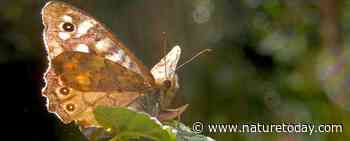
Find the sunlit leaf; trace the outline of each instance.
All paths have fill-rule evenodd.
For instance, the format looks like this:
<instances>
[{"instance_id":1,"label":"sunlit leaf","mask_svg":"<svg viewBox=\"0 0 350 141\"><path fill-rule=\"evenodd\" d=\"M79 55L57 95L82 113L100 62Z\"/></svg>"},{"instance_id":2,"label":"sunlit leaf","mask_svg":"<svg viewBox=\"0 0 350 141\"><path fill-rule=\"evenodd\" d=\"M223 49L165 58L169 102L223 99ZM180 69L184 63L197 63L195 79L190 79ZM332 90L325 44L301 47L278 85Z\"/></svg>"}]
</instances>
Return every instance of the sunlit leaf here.
<instances>
[{"instance_id":1,"label":"sunlit leaf","mask_svg":"<svg viewBox=\"0 0 350 141\"><path fill-rule=\"evenodd\" d=\"M133 139L144 138L151 139L157 141L176 141L176 135L172 132L170 128L167 128L161 124L158 120L144 113L136 112L125 108L97 107L94 114L98 123L111 132L113 136L112 141L124 141L129 139Z\"/></svg>"}]
</instances>

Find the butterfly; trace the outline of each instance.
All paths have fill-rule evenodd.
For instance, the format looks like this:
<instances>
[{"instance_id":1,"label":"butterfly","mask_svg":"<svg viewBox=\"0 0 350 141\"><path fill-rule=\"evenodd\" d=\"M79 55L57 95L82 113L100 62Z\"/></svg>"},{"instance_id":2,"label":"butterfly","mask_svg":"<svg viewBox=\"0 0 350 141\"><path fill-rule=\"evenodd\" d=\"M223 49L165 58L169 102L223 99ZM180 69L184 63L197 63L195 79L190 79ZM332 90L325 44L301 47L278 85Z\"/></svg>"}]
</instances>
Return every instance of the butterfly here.
<instances>
[{"instance_id":1,"label":"butterfly","mask_svg":"<svg viewBox=\"0 0 350 141\"><path fill-rule=\"evenodd\" d=\"M178 80L175 70L181 54L181 48L176 46L149 71L136 56L114 35L101 23L85 12L66 3L57 1L52 1L43 6L41 14L44 27L43 38L49 62L48 68L44 75L45 85L41 93L46 97L48 102L47 106L49 111L56 114L60 118L63 123L70 123L74 120L83 126L99 126L92 113L97 106L118 106L129 107L132 109L148 111L143 107L147 102L156 107L157 111L154 115L158 116L171 114L165 117L173 117L184 111L186 105L174 110L167 110L166 108L172 96L179 87ZM151 100L153 96L157 100Z\"/></svg>"}]
</instances>

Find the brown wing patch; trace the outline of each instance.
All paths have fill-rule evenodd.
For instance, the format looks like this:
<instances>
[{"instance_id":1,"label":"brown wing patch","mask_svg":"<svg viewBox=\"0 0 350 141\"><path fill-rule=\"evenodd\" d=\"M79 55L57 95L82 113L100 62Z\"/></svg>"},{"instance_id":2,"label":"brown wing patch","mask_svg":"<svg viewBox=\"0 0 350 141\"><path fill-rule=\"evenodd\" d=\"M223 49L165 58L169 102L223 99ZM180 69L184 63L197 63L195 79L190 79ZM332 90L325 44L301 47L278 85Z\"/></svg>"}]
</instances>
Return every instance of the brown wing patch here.
<instances>
[{"instance_id":1,"label":"brown wing patch","mask_svg":"<svg viewBox=\"0 0 350 141\"><path fill-rule=\"evenodd\" d=\"M98 106L112 106L116 107L121 106L126 106L132 102L138 97L142 96L144 94L137 92L118 92L114 91L110 92L100 92L96 91L84 92L77 90L66 85L54 71L51 68L46 75L45 78L47 82L47 85L42 93L48 98L48 110L58 115L58 116L65 124L69 123L73 121L77 121L83 126L98 126L98 125L93 115L93 110Z\"/></svg>"},{"instance_id":2,"label":"brown wing patch","mask_svg":"<svg viewBox=\"0 0 350 141\"><path fill-rule=\"evenodd\" d=\"M56 73L61 77L63 82L73 88L84 92L89 91L105 91L103 92L118 91L120 92L125 91L134 91L141 92L145 90L150 89L149 85L146 85L143 77L136 73L125 68L118 64L112 62L102 57L84 53L78 52L64 52L52 60L52 66Z\"/></svg>"}]
</instances>

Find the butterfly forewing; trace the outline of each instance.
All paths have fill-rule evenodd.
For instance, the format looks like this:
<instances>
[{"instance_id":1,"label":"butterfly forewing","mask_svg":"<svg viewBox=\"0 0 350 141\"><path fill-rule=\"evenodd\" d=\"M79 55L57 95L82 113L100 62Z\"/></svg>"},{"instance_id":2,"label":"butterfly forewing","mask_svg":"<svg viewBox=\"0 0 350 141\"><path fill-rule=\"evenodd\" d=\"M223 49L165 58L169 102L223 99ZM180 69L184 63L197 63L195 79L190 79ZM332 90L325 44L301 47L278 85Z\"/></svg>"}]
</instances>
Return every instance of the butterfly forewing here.
<instances>
[{"instance_id":1,"label":"butterfly forewing","mask_svg":"<svg viewBox=\"0 0 350 141\"><path fill-rule=\"evenodd\" d=\"M92 54L99 56L118 64L140 75L144 78L145 85L153 86L154 80L150 73L141 62L137 59L133 53L126 48L124 44L120 41L102 24L81 10L63 2L52 1L47 4L42 11L42 17L45 28L44 34L43 34L45 43L50 60L54 58L63 52L70 51L80 52Z\"/></svg>"}]
</instances>

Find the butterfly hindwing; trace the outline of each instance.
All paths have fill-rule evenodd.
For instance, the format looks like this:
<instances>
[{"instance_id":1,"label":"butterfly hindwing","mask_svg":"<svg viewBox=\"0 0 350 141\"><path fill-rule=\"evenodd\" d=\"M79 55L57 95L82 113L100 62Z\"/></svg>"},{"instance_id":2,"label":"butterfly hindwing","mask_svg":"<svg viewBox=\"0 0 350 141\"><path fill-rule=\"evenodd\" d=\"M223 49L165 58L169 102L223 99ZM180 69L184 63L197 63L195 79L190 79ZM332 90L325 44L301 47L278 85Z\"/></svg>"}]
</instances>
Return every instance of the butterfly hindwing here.
<instances>
[{"instance_id":1,"label":"butterfly hindwing","mask_svg":"<svg viewBox=\"0 0 350 141\"><path fill-rule=\"evenodd\" d=\"M121 93L116 91L105 92L91 91L87 92L83 92L68 86L61 79L53 70L48 70L46 76L46 80L49 82L43 92L49 101L47 106L49 111L54 113L60 118L63 123L69 123L73 121L79 122L81 126L98 126L94 118L92 113L94 108L99 105L108 106L126 106L140 96L144 95L137 92L125 92Z\"/></svg>"}]
</instances>

